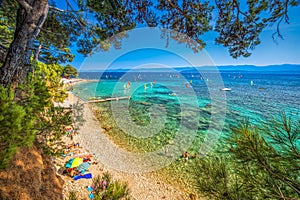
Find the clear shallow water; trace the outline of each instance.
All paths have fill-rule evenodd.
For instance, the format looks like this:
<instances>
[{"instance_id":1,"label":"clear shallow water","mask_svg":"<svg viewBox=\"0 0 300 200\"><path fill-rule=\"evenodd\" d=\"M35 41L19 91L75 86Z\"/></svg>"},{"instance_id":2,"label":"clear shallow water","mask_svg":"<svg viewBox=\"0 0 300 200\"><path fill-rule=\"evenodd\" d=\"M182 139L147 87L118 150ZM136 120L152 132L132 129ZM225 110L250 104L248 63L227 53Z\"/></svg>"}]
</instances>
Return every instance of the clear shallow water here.
<instances>
[{"instance_id":1,"label":"clear shallow water","mask_svg":"<svg viewBox=\"0 0 300 200\"><path fill-rule=\"evenodd\" d=\"M189 97L197 97L198 101L199 107L203 108L212 101L206 83L209 85L213 80L204 81L204 78L200 79L200 74L195 72L187 73L182 73L178 79L178 73L166 72L152 73L154 72L134 73L126 73L112 72L102 74L101 82L93 82L83 83L75 86L74 93L80 96L81 99L87 100L93 97L104 98L115 96L123 96L132 95L132 101L139 101L150 102L154 104L161 103L171 105L176 103L179 95L183 103L189 103ZM221 101L226 101L228 112L235 119L228 118L229 121L235 121L240 118L247 117L254 123L278 114L282 111L289 112L300 112L300 107L300 70L292 73L286 72L221 72L221 76L223 81L224 86L233 89L229 92L226 92L226 98L222 98ZM100 73L80 73L81 78L99 78ZM129 80L131 84L131 89L124 92L123 87ZM186 88L185 81L192 81L191 88ZM219 91L220 88L212 88L221 94L225 91ZM151 87L150 82L156 81L156 84ZM178 96L171 96L174 91ZM144 89L144 84L147 84L147 89ZM252 80L254 85L249 84Z\"/></svg>"},{"instance_id":2,"label":"clear shallow water","mask_svg":"<svg viewBox=\"0 0 300 200\"><path fill-rule=\"evenodd\" d=\"M151 152L173 142L176 138L176 134L183 132L188 136L193 135L195 142L187 146L183 144L179 145L182 151L188 150L198 153L209 130L217 132L217 136L225 137L230 135L230 127L234 126L245 118L249 119L253 125L257 125L280 114L280 112L293 113L298 113L300 109L300 70L292 73L286 72L235 72L229 71L221 73L220 80L217 73L207 72L200 74L196 71L190 71L185 73L171 72L129 72L83 73L79 74L81 78L94 79L98 78L99 82L86 82L74 86L73 93L77 95L84 100L95 99L102 99L113 97L131 96L130 100L124 100L95 104L99 109L98 118L102 126L108 127L108 134L113 135L114 139L126 149L138 152ZM224 87L232 89L227 92L219 90ZM130 89L127 88L130 81Z\"/></svg>"},{"instance_id":3,"label":"clear shallow water","mask_svg":"<svg viewBox=\"0 0 300 200\"><path fill-rule=\"evenodd\" d=\"M192 155L201 149L208 128L216 126L212 120L212 116L218 115L220 110L227 108L221 137L230 135L230 128L245 118L249 119L254 125L258 125L262 122L283 112L290 113L300 113L300 70L292 73L286 72L221 72L222 82L214 77L214 73L202 77L196 72L183 73L167 72L129 73L113 72L101 74L97 73L81 73L80 78L97 79L102 75L100 82L86 82L74 86L73 93L85 100L92 98L104 98L122 96L132 96L130 101L125 100L95 104L98 108L97 117L101 125L112 139L123 148L133 152L153 152L175 142L181 142L176 140L176 134L181 133L194 135L192 143L187 146L179 143L179 154L187 150ZM190 160L188 164L179 159L159 171L159 176L163 175L168 181L190 187L197 179L197 162ZM223 87L231 88L230 92L219 91ZM130 89L124 90L124 85L127 85L130 80ZM154 133L148 138L149 131L153 129ZM140 137L136 132L142 133L146 137ZM186 87L186 82L191 82L190 87ZM151 88L151 83L156 82ZM129 115L123 115L126 111ZM254 85L249 84L252 80ZM212 110L215 105L216 109ZM214 148L218 148L218 144Z\"/></svg>"},{"instance_id":4,"label":"clear shallow water","mask_svg":"<svg viewBox=\"0 0 300 200\"><path fill-rule=\"evenodd\" d=\"M211 128L222 136L230 135L230 127L234 126L245 118L249 119L252 124L258 125L262 122L283 112L290 113L298 113L300 109L300 69L292 73L286 72L236 72L228 71L220 73L220 80L217 73L205 72L200 75L198 71L181 72L129 72L81 73L80 78L94 79L98 78L99 82L86 82L74 86L73 93L77 95L84 100L95 99L103 99L111 97L131 96L131 99L97 104L102 112L98 116L103 126L112 126L116 140L122 141L124 148L135 151L149 152L168 144L175 138L176 133L184 131L187 135L192 134L196 135L194 144L187 147L182 147L183 151L188 149L197 152L201 146L208 129ZM158 126L157 131L148 138L146 130L151 130ZM217 127L224 119L224 125L221 132ZM219 90L224 87L232 89L227 92ZM140 135L131 135L141 131ZM127 88L130 81L130 89Z\"/></svg>"}]
</instances>

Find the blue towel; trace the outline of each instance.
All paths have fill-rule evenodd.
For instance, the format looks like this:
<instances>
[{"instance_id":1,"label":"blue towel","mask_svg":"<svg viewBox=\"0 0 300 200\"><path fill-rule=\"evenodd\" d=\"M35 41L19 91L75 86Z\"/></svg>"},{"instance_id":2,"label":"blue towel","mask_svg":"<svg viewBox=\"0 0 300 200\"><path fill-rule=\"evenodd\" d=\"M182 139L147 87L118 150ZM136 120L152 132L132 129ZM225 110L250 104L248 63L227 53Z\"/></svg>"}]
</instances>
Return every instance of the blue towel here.
<instances>
[{"instance_id":1,"label":"blue towel","mask_svg":"<svg viewBox=\"0 0 300 200\"><path fill-rule=\"evenodd\" d=\"M89 192L92 192L93 190L92 186L88 186L87 189Z\"/></svg>"},{"instance_id":2,"label":"blue towel","mask_svg":"<svg viewBox=\"0 0 300 200\"><path fill-rule=\"evenodd\" d=\"M88 195L90 199L94 199L95 198L94 194L90 194Z\"/></svg>"},{"instance_id":3,"label":"blue towel","mask_svg":"<svg viewBox=\"0 0 300 200\"><path fill-rule=\"evenodd\" d=\"M90 173L83 175L78 175L73 177L74 180L77 180L82 178L91 179L92 178L92 174Z\"/></svg>"}]
</instances>

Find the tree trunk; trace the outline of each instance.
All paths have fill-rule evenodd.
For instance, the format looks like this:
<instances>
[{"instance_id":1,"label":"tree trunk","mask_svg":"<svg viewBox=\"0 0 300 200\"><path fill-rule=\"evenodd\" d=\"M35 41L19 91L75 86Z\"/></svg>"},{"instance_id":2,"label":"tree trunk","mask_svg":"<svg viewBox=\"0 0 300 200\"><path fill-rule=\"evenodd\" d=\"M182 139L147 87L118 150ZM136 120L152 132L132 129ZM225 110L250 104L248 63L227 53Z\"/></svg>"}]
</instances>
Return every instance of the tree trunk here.
<instances>
[{"instance_id":1,"label":"tree trunk","mask_svg":"<svg viewBox=\"0 0 300 200\"><path fill-rule=\"evenodd\" d=\"M14 85L23 82L26 77L28 72L31 67L30 58L32 54L32 45L34 40L38 34L47 16L49 7L48 0L17 0L19 3L19 7L17 15L16 25L16 29L14 35L14 39L9 48L3 65L0 69L0 84L6 87L10 85Z\"/></svg>"}]
</instances>

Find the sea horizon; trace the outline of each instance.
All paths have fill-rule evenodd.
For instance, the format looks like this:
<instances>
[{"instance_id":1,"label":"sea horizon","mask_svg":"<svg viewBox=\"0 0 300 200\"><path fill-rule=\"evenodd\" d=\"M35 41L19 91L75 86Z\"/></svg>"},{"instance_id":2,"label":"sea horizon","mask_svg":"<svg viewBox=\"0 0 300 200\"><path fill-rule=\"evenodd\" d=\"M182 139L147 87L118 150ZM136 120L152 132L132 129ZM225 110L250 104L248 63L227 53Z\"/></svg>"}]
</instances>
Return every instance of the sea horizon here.
<instances>
[{"instance_id":1,"label":"sea horizon","mask_svg":"<svg viewBox=\"0 0 300 200\"><path fill-rule=\"evenodd\" d=\"M244 65L227 65L205 66L178 66L172 67L172 66L157 68L158 67L151 68L147 67L127 68L126 67L122 68L112 68L108 66L107 68L101 69L86 69L80 70L80 67L79 70L79 75L80 73L91 72L118 72L139 71L167 71L174 70L180 72L187 70L191 70L191 69L203 71L217 71L215 70L222 71L247 71L252 72L250 71L273 72L299 72L300 74L300 64L283 64L261 65L263 66L255 65L251 65L248 64Z\"/></svg>"}]
</instances>

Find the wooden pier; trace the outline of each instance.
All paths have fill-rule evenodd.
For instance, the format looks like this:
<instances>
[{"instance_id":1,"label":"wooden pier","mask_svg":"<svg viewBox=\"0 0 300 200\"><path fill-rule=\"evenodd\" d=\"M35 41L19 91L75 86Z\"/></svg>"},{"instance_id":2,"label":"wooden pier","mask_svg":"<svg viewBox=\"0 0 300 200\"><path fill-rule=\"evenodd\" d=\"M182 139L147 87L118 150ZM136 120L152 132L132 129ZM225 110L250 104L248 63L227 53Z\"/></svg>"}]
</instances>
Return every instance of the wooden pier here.
<instances>
[{"instance_id":1,"label":"wooden pier","mask_svg":"<svg viewBox=\"0 0 300 200\"><path fill-rule=\"evenodd\" d=\"M131 99L131 96L123 96L121 97L113 97L104 99L100 99L90 100L85 103L95 103L104 102L113 101L124 100Z\"/></svg>"}]
</instances>

